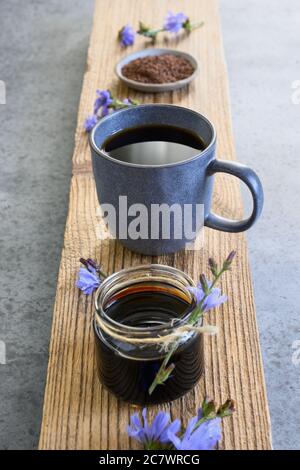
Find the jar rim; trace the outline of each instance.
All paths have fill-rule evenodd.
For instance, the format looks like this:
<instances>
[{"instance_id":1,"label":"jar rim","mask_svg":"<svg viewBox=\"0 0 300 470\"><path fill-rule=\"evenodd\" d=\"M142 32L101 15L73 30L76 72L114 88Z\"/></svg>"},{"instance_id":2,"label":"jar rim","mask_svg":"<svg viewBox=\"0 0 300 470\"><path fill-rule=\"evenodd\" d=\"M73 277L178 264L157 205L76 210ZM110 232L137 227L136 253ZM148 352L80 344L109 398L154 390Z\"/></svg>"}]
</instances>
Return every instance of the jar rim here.
<instances>
[{"instance_id":1,"label":"jar rim","mask_svg":"<svg viewBox=\"0 0 300 470\"><path fill-rule=\"evenodd\" d=\"M101 319L108 323L112 327L124 333L129 332L139 335L149 335L155 333L160 333L180 326L188 320L193 311L191 310L180 318L175 318L163 324L159 325L144 327L139 327L131 326L118 322L107 315L104 309L99 306L99 302L105 293L105 288L109 289L109 286L114 285L114 282L124 275L148 271L160 271L164 273L177 276L177 279L182 279L182 288L186 287L187 292L190 294L192 299L196 300L194 293L188 290L188 287L195 287L195 284L192 278L183 271L171 266L159 264L145 264L127 268L125 268L112 274L103 280L96 292L95 303L96 316L97 314L102 317ZM183 285L185 281L186 286Z\"/></svg>"}]
</instances>

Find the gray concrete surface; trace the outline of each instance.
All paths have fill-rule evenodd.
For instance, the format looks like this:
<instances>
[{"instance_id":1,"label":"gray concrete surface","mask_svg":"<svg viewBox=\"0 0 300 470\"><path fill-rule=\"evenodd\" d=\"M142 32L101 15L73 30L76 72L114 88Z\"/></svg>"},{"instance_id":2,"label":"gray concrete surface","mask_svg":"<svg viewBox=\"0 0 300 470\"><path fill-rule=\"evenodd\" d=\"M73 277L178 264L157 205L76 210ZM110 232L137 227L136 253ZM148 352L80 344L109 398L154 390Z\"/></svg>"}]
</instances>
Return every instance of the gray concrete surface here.
<instances>
[{"instance_id":1,"label":"gray concrete surface","mask_svg":"<svg viewBox=\"0 0 300 470\"><path fill-rule=\"evenodd\" d=\"M247 233L263 357L272 421L274 447L278 449L300 449L300 366L292 364L293 343L300 340L300 287L299 283L300 271L299 231L300 227L300 161L299 157L300 141L300 106L292 103L292 83L300 78L299 34L300 6L298 1L262 0L221 0L221 10L225 49L229 72L233 124L238 160L253 166L262 177L265 193L265 206L263 216L257 225Z\"/></svg>"},{"instance_id":2,"label":"gray concrete surface","mask_svg":"<svg viewBox=\"0 0 300 470\"><path fill-rule=\"evenodd\" d=\"M0 105L0 264L0 340L7 344L7 364L0 366L0 449L35 448L38 442L53 304L66 215L76 114L84 70L93 8L93 0L10 1L0 3L0 79L7 83L7 105ZM220 0L224 41L229 71L234 131L239 160L254 166L263 178L266 196L265 210L261 220L248 234L249 246L262 348L273 427L274 448L300 448L299 366L292 364L293 342L300 339L299 314L299 232L300 222L299 199L299 180L300 162L297 152L300 142L300 105L291 104L292 82L300 79L299 56L299 30L300 14L297 0L286 2L275 0Z\"/></svg>"}]
</instances>

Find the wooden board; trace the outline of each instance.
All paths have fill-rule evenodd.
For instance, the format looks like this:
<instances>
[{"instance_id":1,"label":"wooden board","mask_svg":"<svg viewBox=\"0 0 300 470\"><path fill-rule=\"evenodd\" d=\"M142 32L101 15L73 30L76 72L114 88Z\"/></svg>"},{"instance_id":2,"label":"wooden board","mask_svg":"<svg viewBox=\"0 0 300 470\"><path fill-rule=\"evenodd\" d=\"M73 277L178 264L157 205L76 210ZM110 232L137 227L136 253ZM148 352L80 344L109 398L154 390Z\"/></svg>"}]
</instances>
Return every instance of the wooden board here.
<instances>
[{"instance_id":1,"label":"wooden board","mask_svg":"<svg viewBox=\"0 0 300 470\"><path fill-rule=\"evenodd\" d=\"M96 211L98 206L91 168L88 140L82 128L84 118L91 112L96 89L110 88L117 96L135 98L143 102L161 102L178 104L200 111L214 122L218 135L218 158L235 159L231 122L226 68L224 59L217 0L96 0L94 21L78 116L68 216L58 281L52 329L48 372L39 449L121 449L136 448L136 444L127 437L126 428L132 408L116 399L102 388L96 375L92 325L93 299L85 296L74 286L79 266L79 257L93 257L101 263L105 271L111 273L124 267L152 261L172 265L184 270L196 279L206 267L208 257L212 256L220 263L232 248L238 252L234 267L222 280L222 290L228 294L229 300L225 306L209 315L210 322L219 326L218 337L205 337L205 375L196 388L183 398L163 407L171 411L172 417L181 417L185 423L194 413L205 394L219 402L229 397L234 398L238 407L234 417L223 421L223 438L220 447L226 449L271 449L270 422L256 320L251 278L244 234L227 234L207 229L205 233L205 246L203 250L155 258L137 255L125 249L115 241L100 242L96 236L99 222ZM205 21L204 27L183 38L162 36L157 44L193 53L200 61L201 67L200 75L188 90L156 95L146 95L127 90L114 76L114 65L121 56L144 47L146 41L139 37L134 48L122 50L116 40L117 31L128 21L137 27L139 19L151 25L160 26L168 9L186 12L193 21ZM243 212L239 185L235 178L217 176L214 195L214 209L227 217L240 217ZM149 413L154 415L155 407Z\"/></svg>"}]
</instances>

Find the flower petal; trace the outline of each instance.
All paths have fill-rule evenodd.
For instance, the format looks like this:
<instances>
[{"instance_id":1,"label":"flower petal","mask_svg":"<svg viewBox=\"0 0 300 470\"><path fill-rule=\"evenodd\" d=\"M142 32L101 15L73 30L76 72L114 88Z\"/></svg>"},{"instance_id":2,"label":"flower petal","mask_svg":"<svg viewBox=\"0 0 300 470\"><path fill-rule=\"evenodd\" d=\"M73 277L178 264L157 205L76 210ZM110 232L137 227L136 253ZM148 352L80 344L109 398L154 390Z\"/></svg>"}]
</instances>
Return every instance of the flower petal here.
<instances>
[{"instance_id":1,"label":"flower petal","mask_svg":"<svg viewBox=\"0 0 300 470\"><path fill-rule=\"evenodd\" d=\"M130 422L130 424L127 429L128 433L129 436L137 440L142 443L144 439L143 427L140 419L138 413L134 413L131 417Z\"/></svg>"},{"instance_id":2,"label":"flower petal","mask_svg":"<svg viewBox=\"0 0 300 470\"><path fill-rule=\"evenodd\" d=\"M78 278L76 283L76 287L80 289L87 295L91 294L93 291L99 287L101 281L97 275L84 268L80 268Z\"/></svg>"},{"instance_id":3,"label":"flower petal","mask_svg":"<svg viewBox=\"0 0 300 470\"><path fill-rule=\"evenodd\" d=\"M174 434L175 433L169 432L168 433L168 437L170 442L172 443L175 448L175 449L179 450L183 449L182 444L182 443L181 439Z\"/></svg>"},{"instance_id":4,"label":"flower petal","mask_svg":"<svg viewBox=\"0 0 300 470\"><path fill-rule=\"evenodd\" d=\"M190 450L213 450L216 446L217 442L221 439L220 418L218 418L202 423L194 432L191 437L190 442Z\"/></svg>"},{"instance_id":5,"label":"flower petal","mask_svg":"<svg viewBox=\"0 0 300 470\"><path fill-rule=\"evenodd\" d=\"M126 47L133 44L135 40L135 36L136 34L134 30L130 24L126 24L121 30L119 34L119 36L121 41L121 45Z\"/></svg>"},{"instance_id":6,"label":"flower petal","mask_svg":"<svg viewBox=\"0 0 300 470\"><path fill-rule=\"evenodd\" d=\"M176 419L168 426L164 429L160 436L160 439L159 439L161 443L166 443L170 442L170 435L176 435L179 431L181 427L181 423L179 419Z\"/></svg>"},{"instance_id":7,"label":"flower petal","mask_svg":"<svg viewBox=\"0 0 300 470\"><path fill-rule=\"evenodd\" d=\"M182 28L183 24L187 19L187 16L182 12L175 14L172 12L170 10L166 16L164 24L164 29L170 32L178 33L181 28Z\"/></svg>"},{"instance_id":8,"label":"flower petal","mask_svg":"<svg viewBox=\"0 0 300 470\"><path fill-rule=\"evenodd\" d=\"M190 437L190 436L193 431L196 424L198 420L198 417L196 416L192 418L188 421L188 422L184 436L185 439Z\"/></svg>"},{"instance_id":9,"label":"flower petal","mask_svg":"<svg viewBox=\"0 0 300 470\"><path fill-rule=\"evenodd\" d=\"M169 413L166 413L162 411L160 411L155 417L153 421L151 426L152 430L152 440L159 440L161 435L164 430L168 425L170 421L170 417Z\"/></svg>"},{"instance_id":10,"label":"flower petal","mask_svg":"<svg viewBox=\"0 0 300 470\"><path fill-rule=\"evenodd\" d=\"M195 296L197 304L199 304L203 298L204 297L204 293L202 289L203 288L195 287L188 287L188 290Z\"/></svg>"},{"instance_id":11,"label":"flower petal","mask_svg":"<svg viewBox=\"0 0 300 470\"><path fill-rule=\"evenodd\" d=\"M97 123L98 119L96 115L94 114L95 115L88 116L85 120L84 125L84 129L87 131L85 132L90 132Z\"/></svg>"}]
</instances>

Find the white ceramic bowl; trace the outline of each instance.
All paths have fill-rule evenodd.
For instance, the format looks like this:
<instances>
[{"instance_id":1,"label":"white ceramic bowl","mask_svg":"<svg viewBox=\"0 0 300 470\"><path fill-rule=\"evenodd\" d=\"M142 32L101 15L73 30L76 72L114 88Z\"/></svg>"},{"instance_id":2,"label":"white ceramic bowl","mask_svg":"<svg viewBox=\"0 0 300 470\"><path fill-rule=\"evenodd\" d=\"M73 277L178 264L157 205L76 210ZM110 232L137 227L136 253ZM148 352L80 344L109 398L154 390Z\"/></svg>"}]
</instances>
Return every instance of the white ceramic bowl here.
<instances>
[{"instance_id":1,"label":"white ceramic bowl","mask_svg":"<svg viewBox=\"0 0 300 470\"><path fill-rule=\"evenodd\" d=\"M176 50L174 50L163 48L149 48L131 54L120 60L115 67L115 72L119 79L129 87L144 92L151 92L151 93L172 91L184 87L194 80L199 70L199 66L197 61L194 57L187 53ZM122 68L130 62L136 59L148 56L164 55L165 54L171 54L185 58L192 64L194 71L192 75L184 79L173 82L162 84L154 84L144 83L129 79L122 74Z\"/></svg>"}]
</instances>

